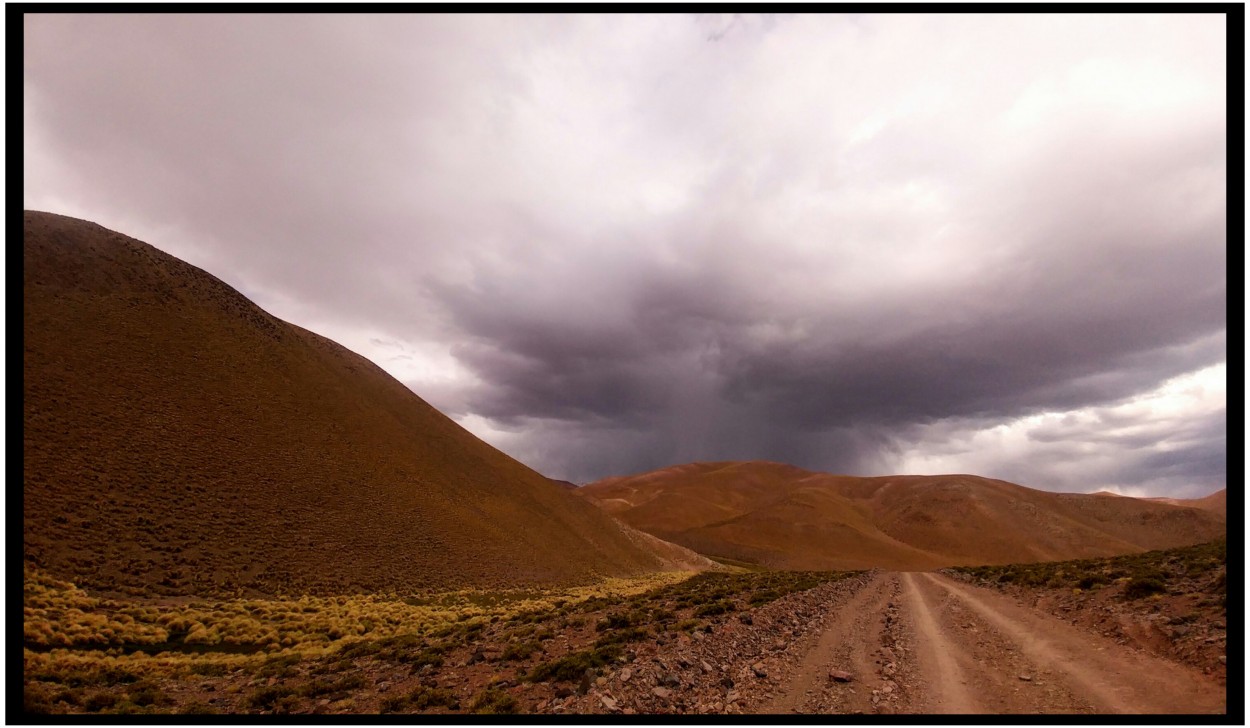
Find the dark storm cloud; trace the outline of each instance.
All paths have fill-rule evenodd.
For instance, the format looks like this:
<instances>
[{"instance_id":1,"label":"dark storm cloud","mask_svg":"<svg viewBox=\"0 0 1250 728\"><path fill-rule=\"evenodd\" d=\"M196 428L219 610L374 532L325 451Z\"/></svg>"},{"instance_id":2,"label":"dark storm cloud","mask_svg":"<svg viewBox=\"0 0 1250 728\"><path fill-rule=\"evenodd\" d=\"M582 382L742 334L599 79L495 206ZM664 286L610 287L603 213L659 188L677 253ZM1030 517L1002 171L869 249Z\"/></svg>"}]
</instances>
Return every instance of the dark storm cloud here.
<instances>
[{"instance_id":1,"label":"dark storm cloud","mask_svg":"<svg viewBox=\"0 0 1250 728\"><path fill-rule=\"evenodd\" d=\"M1219 481L1224 403L1213 377L1225 355L1225 48L1221 18L1196 16L30 16L25 19L25 193L28 206L84 216L148 240L217 274L272 311L362 351L485 439L552 476L582 481L692 460L763 458L842 473L934 469L976 472L1058 490L1133 489L1192 494Z\"/></svg>"}]
</instances>

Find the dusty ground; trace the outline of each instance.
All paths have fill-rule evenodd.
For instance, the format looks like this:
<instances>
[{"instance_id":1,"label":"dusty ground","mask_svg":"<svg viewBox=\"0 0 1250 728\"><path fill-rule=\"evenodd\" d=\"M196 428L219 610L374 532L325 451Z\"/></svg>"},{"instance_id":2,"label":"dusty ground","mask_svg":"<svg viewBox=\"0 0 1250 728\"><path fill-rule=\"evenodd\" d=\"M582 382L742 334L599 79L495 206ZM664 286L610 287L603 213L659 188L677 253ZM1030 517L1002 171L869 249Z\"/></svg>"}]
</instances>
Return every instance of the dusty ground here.
<instances>
[{"instance_id":1,"label":"dusty ground","mask_svg":"<svg viewBox=\"0 0 1250 728\"><path fill-rule=\"evenodd\" d=\"M859 582L844 582L815 590L807 596L820 596L813 615L811 603L778 602L767 620L755 620L762 633L737 639L748 646L738 669L710 671L725 673L735 684L711 690L698 667L705 654L719 654L726 638L646 656L651 663L667 666L681 659L693 665L689 684L678 669L682 707L711 711L773 713L953 713L957 714L1136 713L1188 714L1225 712L1225 688L1217 678L1196 669L1090 633L996 591L967 585L935 573L878 573ZM663 669L622 668L563 708L579 712L612 712L621 709L651 712L658 707L649 698ZM770 635L784 635L792 614L815 625L804 638L769 647ZM834 670L850 675L847 683L831 678ZM628 684L619 679L626 669L633 673ZM757 656L760 674L749 666Z\"/></svg>"},{"instance_id":2,"label":"dusty ground","mask_svg":"<svg viewBox=\"0 0 1250 728\"><path fill-rule=\"evenodd\" d=\"M1224 676L1141 648L1033 606L1026 595L977 586L940 573L875 571L837 574L709 574L627 598L599 598L557 609L451 624L440 631L359 643L318 656L276 655L248 668L148 671L127 679L122 672L141 663L118 661L110 673L89 675L63 666L60 673L27 674L27 700L43 705L42 712L396 713L685 714L799 713L822 714L1080 714L1101 713L1218 714L1226 711Z\"/></svg>"}]
</instances>

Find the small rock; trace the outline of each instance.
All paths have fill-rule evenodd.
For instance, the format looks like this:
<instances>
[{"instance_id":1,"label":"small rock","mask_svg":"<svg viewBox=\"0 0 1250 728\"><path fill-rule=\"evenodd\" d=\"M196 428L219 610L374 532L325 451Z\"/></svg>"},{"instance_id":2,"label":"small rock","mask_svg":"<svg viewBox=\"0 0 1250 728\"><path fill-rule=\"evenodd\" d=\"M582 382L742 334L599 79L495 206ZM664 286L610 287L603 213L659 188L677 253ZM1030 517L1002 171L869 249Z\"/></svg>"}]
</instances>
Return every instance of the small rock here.
<instances>
[{"instance_id":1,"label":"small rock","mask_svg":"<svg viewBox=\"0 0 1250 728\"><path fill-rule=\"evenodd\" d=\"M1227 661L1226 659L1226 655L1220 655L1217 659L1221 664L1225 664L1225 666Z\"/></svg>"},{"instance_id":2,"label":"small rock","mask_svg":"<svg viewBox=\"0 0 1250 728\"><path fill-rule=\"evenodd\" d=\"M739 621L743 624L748 625L752 625L753 621L752 617L748 614L739 614Z\"/></svg>"},{"instance_id":3,"label":"small rock","mask_svg":"<svg viewBox=\"0 0 1250 728\"><path fill-rule=\"evenodd\" d=\"M839 682L850 682L854 679L851 674L846 672L834 669L829 670L829 678L834 681Z\"/></svg>"},{"instance_id":4,"label":"small rock","mask_svg":"<svg viewBox=\"0 0 1250 728\"><path fill-rule=\"evenodd\" d=\"M881 693L887 695L891 694L893 691L893 685L889 684L885 684L881 689Z\"/></svg>"},{"instance_id":5,"label":"small rock","mask_svg":"<svg viewBox=\"0 0 1250 728\"><path fill-rule=\"evenodd\" d=\"M556 689L555 693L555 697L559 699L564 699L569 697L574 693L571 689L567 687L561 687Z\"/></svg>"},{"instance_id":6,"label":"small rock","mask_svg":"<svg viewBox=\"0 0 1250 728\"><path fill-rule=\"evenodd\" d=\"M671 687L679 687L681 683L680 679L675 674L667 673L659 677L658 681L661 685Z\"/></svg>"},{"instance_id":7,"label":"small rock","mask_svg":"<svg viewBox=\"0 0 1250 728\"><path fill-rule=\"evenodd\" d=\"M735 703L740 697L737 691L732 690L727 693L726 698L726 703Z\"/></svg>"},{"instance_id":8,"label":"small rock","mask_svg":"<svg viewBox=\"0 0 1250 728\"><path fill-rule=\"evenodd\" d=\"M1019 680L1028 682L1032 680L1032 676L1031 676L1027 674L1022 674L1018 676Z\"/></svg>"},{"instance_id":9,"label":"small rock","mask_svg":"<svg viewBox=\"0 0 1250 728\"><path fill-rule=\"evenodd\" d=\"M784 640L777 640L773 645L773 651L781 651L785 650L787 645Z\"/></svg>"},{"instance_id":10,"label":"small rock","mask_svg":"<svg viewBox=\"0 0 1250 728\"><path fill-rule=\"evenodd\" d=\"M623 683L627 683L631 679L633 675L632 671L628 668L626 668L621 670L618 676L619 680Z\"/></svg>"},{"instance_id":11,"label":"small rock","mask_svg":"<svg viewBox=\"0 0 1250 728\"><path fill-rule=\"evenodd\" d=\"M622 712L626 715L632 715L636 714L635 708L630 707L625 707Z\"/></svg>"},{"instance_id":12,"label":"small rock","mask_svg":"<svg viewBox=\"0 0 1250 728\"><path fill-rule=\"evenodd\" d=\"M608 681L606 677L598 677L595 681L596 686L603 687L607 685Z\"/></svg>"},{"instance_id":13,"label":"small rock","mask_svg":"<svg viewBox=\"0 0 1250 728\"><path fill-rule=\"evenodd\" d=\"M763 678L767 677L767 673L764 666L762 662L757 662L750 667L757 678Z\"/></svg>"},{"instance_id":14,"label":"small rock","mask_svg":"<svg viewBox=\"0 0 1250 728\"><path fill-rule=\"evenodd\" d=\"M652 690L652 692L655 696L662 699L666 699L670 697L671 693L669 689L662 687L657 687Z\"/></svg>"},{"instance_id":15,"label":"small rock","mask_svg":"<svg viewBox=\"0 0 1250 728\"><path fill-rule=\"evenodd\" d=\"M615 712L618 708L615 700L608 696L601 696L600 701L603 706L610 711Z\"/></svg>"},{"instance_id":16,"label":"small rock","mask_svg":"<svg viewBox=\"0 0 1250 728\"><path fill-rule=\"evenodd\" d=\"M706 661L701 661L700 664L701 670L705 673L709 673L713 672L713 667Z\"/></svg>"},{"instance_id":17,"label":"small rock","mask_svg":"<svg viewBox=\"0 0 1250 728\"><path fill-rule=\"evenodd\" d=\"M724 687L728 689L732 689L735 683L731 677L727 676L721 679L720 684Z\"/></svg>"}]
</instances>

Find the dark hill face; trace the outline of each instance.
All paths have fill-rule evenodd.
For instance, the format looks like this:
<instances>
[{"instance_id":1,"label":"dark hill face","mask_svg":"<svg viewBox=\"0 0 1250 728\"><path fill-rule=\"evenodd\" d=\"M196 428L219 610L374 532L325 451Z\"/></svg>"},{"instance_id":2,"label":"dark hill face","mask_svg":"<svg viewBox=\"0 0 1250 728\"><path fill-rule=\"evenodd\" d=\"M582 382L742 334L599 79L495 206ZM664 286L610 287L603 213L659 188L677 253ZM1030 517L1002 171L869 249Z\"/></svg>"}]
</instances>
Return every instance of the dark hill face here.
<instances>
[{"instance_id":1,"label":"dark hill face","mask_svg":"<svg viewBox=\"0 0 1250 728\"><path fill-rule=\"evenodd\" d=\"M272 317L215 277L150 246L85 221L44 213L24 213L23 532L25 561L88 588L148 594L285 593L397 590L567 582L655 569L660 562L599 509L474 437L367 360L328 340Z\"/></svg>"},{"instance_id":2,"label":"dark hill face","mask_svg":"<svg viewBox=\"0 0 1250 728\"><path fill-rule=\"evenodd\" d=\"M1201 543L1227 534L1225 520L1221 513L1134 498L1052 493L972 475L855 477L815 473L775 462L691 463L628 477L610 478L579 488L578 495L594 500L629 525L707 555L722 556L778 568L803 569L883 568L921 571L941 566L1060 560L1122 554Z\"/></svg>"}]
</instances>

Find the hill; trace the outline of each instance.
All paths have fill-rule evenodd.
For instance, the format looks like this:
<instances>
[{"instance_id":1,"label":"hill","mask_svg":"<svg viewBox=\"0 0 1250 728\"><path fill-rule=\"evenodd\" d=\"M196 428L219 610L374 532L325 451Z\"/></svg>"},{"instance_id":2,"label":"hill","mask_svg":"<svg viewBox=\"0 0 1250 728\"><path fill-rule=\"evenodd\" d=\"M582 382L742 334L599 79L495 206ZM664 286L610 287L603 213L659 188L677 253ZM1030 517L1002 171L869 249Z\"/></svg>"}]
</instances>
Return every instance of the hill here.
<instances>
[{"instance_id":1,"label":"hill","mask_svg":"<svg viewBox=\"0 0 1250 728\"><path fill-rule=\"evenodd\" d=\"M1195 499L1178 499L1162 497L1148 498L1148 500L1174 505L1201 509L1213 512L1225 517L1227 513L1227 489L1225 488L1204 497Z\"/></svg>"},{"instance_id":2,"label":"hill","mask_svg":"<svg viewBox=\"0 0 1250 728\"><path fill-rule=\"evenodd\" d=\"M339 593L579 582L605 575L635 574L672 565L656 549L589 503L476 438L363 357L321 336L273 317L216 277L141 242L86 221L45 213L25 212L23 247L23 551L25 563L86 588L130 595Z\"/></svg>"},{"instance_id":3,"label":"hill","mask_svg":"<svg viewBox=\"0 0 1250 728\"><path fill-rule=\"evenodd\" d=\"M955 565L1015 563L1114 555L1201 543L1225 534L1223 515L1139 499L1040 491L1003 481L969 475L860 477L830 475L765 461L685 464L635 476L604 479L576 491L630 525L703 554L787 569L839 569L877 567L906 570Z\"/></svg>"}]
</instances>

